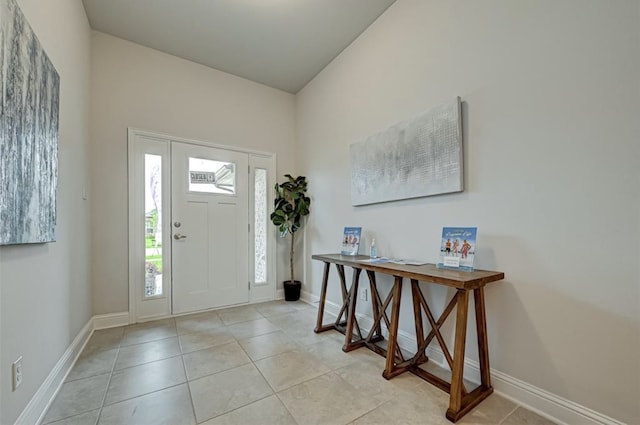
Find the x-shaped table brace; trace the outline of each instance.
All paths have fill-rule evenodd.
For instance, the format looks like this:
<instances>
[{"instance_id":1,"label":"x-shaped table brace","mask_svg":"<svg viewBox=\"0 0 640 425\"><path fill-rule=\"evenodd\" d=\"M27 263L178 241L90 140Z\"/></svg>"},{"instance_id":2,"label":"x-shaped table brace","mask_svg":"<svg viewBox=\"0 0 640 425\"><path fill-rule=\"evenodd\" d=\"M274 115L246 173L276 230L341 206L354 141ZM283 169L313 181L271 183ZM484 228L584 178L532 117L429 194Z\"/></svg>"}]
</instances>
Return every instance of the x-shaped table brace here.
<instances>
[{"instance_id":1,"label":"x-shaped table brace","mask_svg":"<svg viewBox=\"0 0 640 425\"><path fill-rule=\"evenodd\" d=\"M331 263L325 261L324 266L324 270L319 307L316 326L314 330L315 333L319 333L331 330L337 330L344 334L346 331L347 319L346 312L349 304L350 296L347 290L345 277L344 266L336 263L336 268L339 276L342 299L343 302L340 310L335 322L327 325L323 324L323 315L324 315L327 286Z\"/></svg>"},{"instance_id":2,"label":"x-shaped table brace","mask_svg":"<svg viewBox=\"0 0 640 425\"><path fill-rule=\"evenodd\" d=\"M389 379L408 371L422 378L449 393L449 407L446 412L446 418L455 423L494 391L491 387L484 287L489 283L504 279L504 273L482 270L466 273L443 271L430 264L419 267L391 265L371 265L360 263L361 258L353 259L337 254L314 255L313 259L320 260L325 263L318 315L315 333L335 329L345 334L344 351L350 351L363 345L386 357L383 377ZM405 359L398 345L398 330L403 278L411 280L412 300L415 323L417 350L411 358ZM468 312L471 292L473 292L479 368L481 385L468 392L463 382ZM357 301L359 277L363 269L367 271L370 285L373 316L373 325L365 338L362 333L355 314ZM330 266L331 262L337 265L343 301L336 322L326 326L322 323ZM439 317L435 318L420 288L419 281L456 288L455 293ZM451 379L450 383L418 367L429 360L425 352L434 339L438 341L445 359L451 370ZM453 352L449 350L439 329L451 315L455 307L455 332ZM376 284L375 272L394 277L393 286L383 301ZM347 292L344 264L354 269L351 287ZM381 328L383 320L388 330L387 349L377 343L384 339ZM425 316L431 329L425 337L424 318ZM386 314L391 305L391 314Z\"/></svg>"},{"instance_id":3,"label":"x-shaped table brace","mask_svg":"<svg viewBox=\"0 0 640 425\"><path fill-rule=\"evenodd\" d=\"M445 358L451 370L454 370L454 362L446 343L440 332L440 329L457 303L458 299L457 293L453 296L436 322L432 313L420 288L417 280L411 280L416 332L418 347L416 354L410 361L408 365L411 371L427 380L443 390L449 393L451 385L442 379L418 367L418 365L427 361L426 350L432 340L435 337L441 348ZM422 311L424 311L430 325L431 329L428 335L424 338ZM467 394L466 389L462 383L462 392L463 396Z\"/></svg>"},{"instance_id":4,"label":"x-shaped table brace","mask_svg":"<svg viewBox=\"0 0 640 425\"><path fill-rule=\"evenodd\" d=\"M376 286L375 275L372 271L367 271L370 284L374 314L374 325L365 338L355 315L357 300L359 280L362 269L354 267L351 286L347 291L344 265L336 264L342 296L342 304L336 319L334 323L323 324L326 294L330 269L330 262L325 262L317 322L314 332L319 333L329 330L336 330L346 335L343 351L348 352L365 345L384 356L387 351L374 344L384 339L380 329L380 308L383 313L385 322L389 327L389 319L384 312L389 303L391 294L382 306ZM354 340L354 332L356 337Z\"/></svg>"}]
</instances>

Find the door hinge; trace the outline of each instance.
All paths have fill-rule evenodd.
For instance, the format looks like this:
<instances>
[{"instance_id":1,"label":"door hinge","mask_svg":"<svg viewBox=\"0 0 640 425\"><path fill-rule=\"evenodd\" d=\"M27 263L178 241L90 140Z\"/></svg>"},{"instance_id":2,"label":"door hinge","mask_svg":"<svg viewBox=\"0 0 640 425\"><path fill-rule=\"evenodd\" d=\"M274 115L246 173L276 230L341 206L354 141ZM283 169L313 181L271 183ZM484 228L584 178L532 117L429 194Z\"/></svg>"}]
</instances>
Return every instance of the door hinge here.
<instances>
[{"instance_id":1,"label":"door hinge","mask_svg":"<svg viewBox=\"0 0 640 425\"><path fill-rule=\"evenodd\" d=\"M248 290L252 289L251 288L251 283L249 280L248 285Z\"/></svg>"},{"instance_id":2,"label":"door hinge","mask_svg":"<svg viewBox=\"0 0 640 425\"><path fill-rule=\"evenodd\" d=\"M248 223L248 232L250 233L251 232L250 227L250 223Z\"/></svg>"},{"instance_id":3,"label":"door hinge","mask_svg":"<svg viewBox=\"0 0 640 425\"><path fill-rule=\"evenodd\" d=\"M250 165L248 165L248 174L252 173L251 172L250 169Z\"/></svg>"}]
</instances>

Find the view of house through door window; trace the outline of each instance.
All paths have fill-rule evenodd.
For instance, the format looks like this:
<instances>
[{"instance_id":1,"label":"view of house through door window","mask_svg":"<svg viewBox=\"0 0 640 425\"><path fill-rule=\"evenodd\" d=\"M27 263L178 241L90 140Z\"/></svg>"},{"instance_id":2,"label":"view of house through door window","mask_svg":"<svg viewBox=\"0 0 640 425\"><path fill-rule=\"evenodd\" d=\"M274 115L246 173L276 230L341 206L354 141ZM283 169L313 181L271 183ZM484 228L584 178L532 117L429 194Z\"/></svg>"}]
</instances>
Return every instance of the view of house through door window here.
<instances>
[{"instance_id":1,"label":"view of house through door window","mask_svg":"<svg viewBox=\"0 0 640 425\"><path fill-rule=\"evenodd\" d=\"M234 163L190 157L189 160L189 191L193 192L216 193L233 195L236 191L235 182L235 165Z\"/></svg>"},{"instance_id":2,"label":"view of house through door window","mask_svg":"<svg viewBox=\"0 0 640 425\"><path fill-rule=\"evenodd\" d=\"M163 295L163 290L162 221L163 214L162 207L162 159L161 155L145 154L144 169L145 181L144 179L145 202L145 269L144 298L154 297Z\"/></svg>"}]
</instances>

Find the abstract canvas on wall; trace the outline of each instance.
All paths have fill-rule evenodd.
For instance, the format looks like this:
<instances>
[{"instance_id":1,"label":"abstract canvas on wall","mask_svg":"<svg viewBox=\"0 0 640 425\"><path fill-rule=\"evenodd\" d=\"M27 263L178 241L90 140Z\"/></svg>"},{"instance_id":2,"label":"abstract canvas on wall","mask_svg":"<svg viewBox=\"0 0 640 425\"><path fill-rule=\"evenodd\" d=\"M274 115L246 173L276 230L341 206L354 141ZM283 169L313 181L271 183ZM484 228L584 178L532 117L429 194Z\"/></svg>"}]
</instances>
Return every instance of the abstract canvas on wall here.
<instances>
[{"instance_id":1,"label":"abstract canvas on wall","mask_svg":"<svg viewBox=\"0 0 640 425\"><path fill-rule=\"evenodd\" d=\"M463 162L461 108L460 97L453 101L426 111L406 121L401 122L350 146L352 204L355 206L463 191Z\"/></svg>"},{"instance_id":2,"label":"abstract canvas on wall","mask_svg":"<svg viewBox=\"0 0 640 425\"><path fill-rule=\"evenodd\" d=\"M59 99L59 76L18 6L15 0L0 0L0 181L0 245L49 242L55 240Z\"/></svg>"}]
</instances>

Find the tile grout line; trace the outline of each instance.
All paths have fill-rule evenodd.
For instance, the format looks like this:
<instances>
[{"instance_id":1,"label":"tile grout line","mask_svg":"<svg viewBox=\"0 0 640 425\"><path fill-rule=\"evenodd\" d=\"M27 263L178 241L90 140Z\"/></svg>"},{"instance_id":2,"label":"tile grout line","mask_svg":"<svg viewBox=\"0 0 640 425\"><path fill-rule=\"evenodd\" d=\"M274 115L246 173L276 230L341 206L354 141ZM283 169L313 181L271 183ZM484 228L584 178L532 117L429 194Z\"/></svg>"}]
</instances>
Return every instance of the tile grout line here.
<instances>
[{"instance_id":1,"label":"tile grout line","mask_svg":"<svg viewBox=\"0 0 640 425\"><path fill-rule=\"evenodd\" d=\"M65 384L93 378L109 373L109 381L105 390L105 394L103 397L103 401L99 407L85 411L79 412L72 415L42 424L43 425L47 425L72 418L76 416L83 415L95 410L99 410L98 416L99 417L109 384L114 366L119 352L120 342L118 342L118 346L98 350L90 354L93 355L113 350L117 350L113 363L111 367L111 372L107 372L95 374L75 379L68 380L68 376L76 366L77 360L67 374L67 378L63 381L61 385L65 385ZM83 347L83 349L78 355L78 360L83 355L89 340ZM51 407L50 405L47 410L43 415L41 420L43 420ZM95 335L95 330L92 330L91 336ZM97 419L96 420L96 425L97 425Z\"/></svg>"},{"instance_id":2,"label":"tile grout line","mask_svg":"<svg viewBox=\"0 0 640 425\"><path fill-rule=\"evenodd\" d=\"M179 385L188 384L188 379L184 365L184 361L182 352L182 348L179 344L179 346L181 353L177 355L132 366L127 368L119 369L118 372L149 364L156 362L172 359L180 356L182 361L183 367L183 371L185 375L185 381L180 383L157 389L152 391L127 398L111 403L109 406L128 401L151 394L179 386ZM117 364L117 358L119 357L121 346L119 346L118 351L114 365L111 372L109 381L107 385L107 390L103 398L103 402L101 408L101 412L104 405L104 403L106 400L107 393L114 373L115 373L115 364ZM174 338L169 336L168 338L164 338L141 343L139 344L144 344L162 340L167 339ZM166 320L165 318L160 320Z\"/></svg>"},{"instance_id":3,"label":"tile grout line","mask_svg":"<svg viewBox=\"0 0 640 425\"><path fill-rule=\"evenodd\" d=\"M507 413L503 419L499 421L498 425L500 425L504 423L511 415L515 413L515 412L520 406L517 404L515 404L514 408L508 413Z\"/></svg>"},{"instance_id":4,"label":"tile grout line","mask_svg":"<svg viewBox=\"0 0 640 425\"><path fill-rule=\"evenodd\" d=\"M288 413L293 420L297 425L300 425L296 418L295 418L293 414L282 400L280 397L279 393L275 392L277 393L274 393L275 396Z\"/></svg>"},{"instance_id":5,"label":"tile grout line","mask_svg":"<svg viewBox=\"0 0 640 425\"><path fill-rule=\"evenodd\" d=\"M187 373L186 366L184 358L184 354L182 351L182 346L179 344L180 349L181 353L181 357L183 366L183 370L185 374L187 390L188 393L194 420L195 423L198 424L198 419L196 415L195 406L193 400L189 378Z\"/></svg>"},{"instance_id":6,"label":"tile grout line","mask_svg":"<svg viewBox=\"0 0 640 425\"><path fill-rule=\"evenodd\" d=\"M99 423L104 405L113 375L116 363L120 354L121 343L124 338L124 328L123 330L123 334L121 339L118 345L118 350L114 359L113 363L107 384L105 390L99 410L96 420L96 425Z\"/></svg>"},{"instance_id":7,"label":"tile grout line","mask_svg":"<svg viewBox=\"0 0 640 425\"><path fill-rule=\"evenodd\" d=\"M267 379L262 372L258 366L256 365L254 360L249 357L253 366L258 372L263 379L271 389L273 393L272 393L278 400L288 413L290 417L294 420L295 423L299 425L298 422L286 405L282 400L279 395L279 394ZM242 346L243 350L245 349ZM249 356L248 354L247 352L247 356Z\"/></svg>"},{"instance_id":8,"label":"tile grout line","mask_svg":"<svg viewBox=\"0 0 640 425\"><path fill-rule=\"evenodd\" d=\"M250 356L235 335L232 334L234 340L224 344L220 344L198 350L188 353L182 353L183 366L185 370L185 376L187 376L187 382L190 400L193 411L196 424L208 421L221 416L229 414L240 409L275 395L277 398L277 393L266 378L255 364L255 362ZM265 382L271 389L273 393L266 396L234 409L225 412L211 418L207 418L207 419L199 423L195 411L195 407L189 383L190 381L187 374L186 365L184 362L184 355L199 351L230 344L235 342L245 354L249 360L249 362L244 364L226 369L207 375L198 378L193 380L201 379L250 364L256 369ZM223 327L228 328L228 327L263 319L268 320L270 319L259 312L258 313L263 316L262 319L249 320L228 325L224 324ZM278 326L278 329L264 334L261 334L243 339L249 339L269 334L280 331L284 332L279 326L274 324L274 326ZM279 398L277 399L279 400L293 419L293 416ZM224 323L224 319L220 320ZM180 343L181 350L182 352L182 347Z\"/></svg>"},{"instance_id":9,"label":"tile grout line","mask_svg":"<svg viewBox=\"0 0 640 425\"><path fill-rule=\"evenodd\" d=\"M296 424L300 425L293 414L282 400L279 394L267 379L264 375L260 369L255 363L258 361L277 356L284 353L273 354L275 355L265 357L264 359L253 360L243 346L238 342L241 348L250 359L251 363L258 372L263 379L271 389L273 393L269 396L274 395L285 409ZM291 386L280 391L284 391L311 380L327 374L333 372L330 368L329 371L324 374L308 379L304 381ZM270 396L257 400L244 406L241 406L231 411L233 411L245 407L256 402L264 399L268 397ZM274 324L276 326L289 338L289 336L284 329L280 328L278 325ZM227 412L223 414L217 416L221 416L231 412ZM293 350L288 350L287 353ZM284 314L290 314L289 312ZM265 319L269 320L268 318Z\"/></svg>"}]
</instances>

